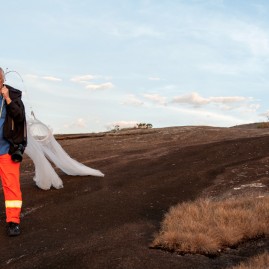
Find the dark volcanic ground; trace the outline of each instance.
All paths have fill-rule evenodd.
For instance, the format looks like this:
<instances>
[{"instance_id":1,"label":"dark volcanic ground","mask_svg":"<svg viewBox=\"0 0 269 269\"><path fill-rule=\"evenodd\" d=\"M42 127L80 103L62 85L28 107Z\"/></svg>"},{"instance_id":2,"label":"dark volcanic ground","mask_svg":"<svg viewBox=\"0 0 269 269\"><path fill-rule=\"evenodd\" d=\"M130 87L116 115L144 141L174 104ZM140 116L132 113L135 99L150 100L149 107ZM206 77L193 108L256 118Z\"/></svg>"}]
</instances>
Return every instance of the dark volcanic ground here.
<instances>
[{"instance_id":1,"label":"dark volcanic ground","mask_svg":"<svg viewBox=\"0 0 269 269\"><path fill-rule=\"evenodd\" d=\"M192 200L202 196L209 196L217 199L247 192L255 196L267 194L269 185L269 129L194 127L172 127L170 128L120 131L116 133L106 133L82 135L58 136L58 140L66 151L74 158L90 167L98 169L105 173L105 178L91 177L72 177L58 171L64 183L64 189L44 191L37 188L33 182L34 168L32 161L26 156L22 164L22 190L24 198L22 217L22 235L13 239L5 235L5 224L4 201L0 205L0 268L47 268L89 268L93 269L116 268L152 268L156 269L177 268L227 268L269 248L269 238L261 238L242 243L235 248L226 250L216 257L208 257L200 255L189 255L181 256L177 254L149 248L155 233L157 233L165 213L171 206L183 201Z\"/></svg>"}]
</instances>

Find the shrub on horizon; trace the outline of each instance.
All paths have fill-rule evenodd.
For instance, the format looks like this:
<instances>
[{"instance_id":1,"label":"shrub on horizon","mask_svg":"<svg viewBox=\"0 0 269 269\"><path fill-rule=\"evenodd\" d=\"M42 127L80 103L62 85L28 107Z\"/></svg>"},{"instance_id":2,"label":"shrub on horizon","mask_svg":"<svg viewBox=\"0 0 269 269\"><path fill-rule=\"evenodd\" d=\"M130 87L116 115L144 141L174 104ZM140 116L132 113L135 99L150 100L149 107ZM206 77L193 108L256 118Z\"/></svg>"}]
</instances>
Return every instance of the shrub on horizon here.
<instances>
[{"instance_id":1,"label":"shrub on horizon","mask_svg":"<svg viewBox=\"0 0 269 269\"><path fill-rule=\"evenodd\" d=\"M263 122L258 124L257 123L257 128L269 128L269 122Z\"/></svg>"}]
</instances>

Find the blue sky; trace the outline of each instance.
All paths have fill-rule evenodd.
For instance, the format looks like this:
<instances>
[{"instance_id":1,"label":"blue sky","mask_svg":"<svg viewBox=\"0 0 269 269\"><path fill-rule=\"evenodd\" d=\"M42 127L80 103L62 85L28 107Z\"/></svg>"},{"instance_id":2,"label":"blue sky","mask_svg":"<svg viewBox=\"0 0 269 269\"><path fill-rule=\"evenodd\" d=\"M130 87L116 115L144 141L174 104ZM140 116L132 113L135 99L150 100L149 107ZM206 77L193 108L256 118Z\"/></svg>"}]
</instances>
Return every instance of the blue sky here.
<instances>
[{"instance_id":1,"label":"blue sky","mask_svg":"<svg viewBox=\"0 0 269 269\"><path fill-rule=\"evenodd\" d=\"M0 66L19 72L24 81L24 86L15 73L8 73L6 82L25 91L23 98L29 116L32 108L37 118L50 126L55 133L84 133L105 131L118 124L123 127L131 126L140 122L151 123L155 127L191 125L231 126L239 124L267 120L269 105L267 100L269 85L268 71L269 63L269 1L231 0L135 0L93 1L89 0L1 1L2 32Z\"/></svg>"}]
</instances>

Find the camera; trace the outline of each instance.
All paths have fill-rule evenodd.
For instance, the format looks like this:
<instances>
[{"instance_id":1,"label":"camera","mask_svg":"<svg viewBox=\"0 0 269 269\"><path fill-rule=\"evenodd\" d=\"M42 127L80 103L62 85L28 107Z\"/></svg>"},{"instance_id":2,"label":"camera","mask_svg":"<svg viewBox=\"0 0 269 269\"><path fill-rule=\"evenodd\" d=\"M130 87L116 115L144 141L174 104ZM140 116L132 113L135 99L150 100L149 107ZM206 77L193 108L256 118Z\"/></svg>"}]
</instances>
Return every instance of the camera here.
<instances>
[{"instance_id":1,"label":"camera","mask_svg":"<svg viewBox=\"0 0 269 269\"><path fill-rule=\"evenodd\" d=\"M23 155L25 148L22 144L19 144L17 147L16 151L11 155L11 159L15 162L21 162L23 158Z\"/></svg>"}]
</instances>

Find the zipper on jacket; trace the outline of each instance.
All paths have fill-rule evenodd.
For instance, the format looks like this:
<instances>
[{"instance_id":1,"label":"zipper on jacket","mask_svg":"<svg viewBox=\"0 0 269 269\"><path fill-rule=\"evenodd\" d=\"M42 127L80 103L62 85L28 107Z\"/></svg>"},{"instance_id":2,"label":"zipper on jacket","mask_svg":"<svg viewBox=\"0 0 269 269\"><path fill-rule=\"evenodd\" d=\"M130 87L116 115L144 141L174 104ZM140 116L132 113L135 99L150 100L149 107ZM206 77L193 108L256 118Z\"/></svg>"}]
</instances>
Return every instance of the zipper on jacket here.
<instances>
[{"instance_id":1,"label":"zipper on jacket","mask_svg":"<svg viewBox=\"0 0 269 269\"><path fill-rule=\"evenodd\" d=\"M12 123L12 127L11 130L14 131L14 120L12 118L12 122L10 123Z\"/></svg>"}]
</instances>

